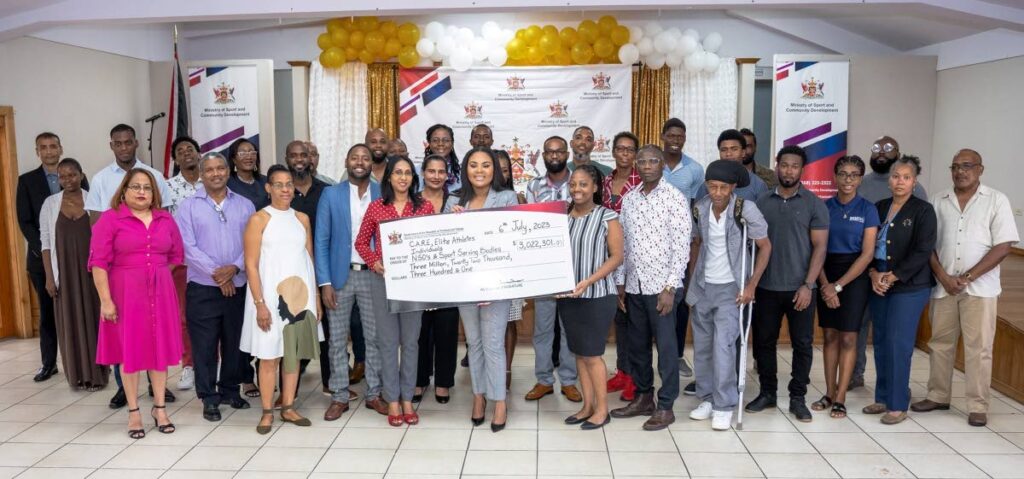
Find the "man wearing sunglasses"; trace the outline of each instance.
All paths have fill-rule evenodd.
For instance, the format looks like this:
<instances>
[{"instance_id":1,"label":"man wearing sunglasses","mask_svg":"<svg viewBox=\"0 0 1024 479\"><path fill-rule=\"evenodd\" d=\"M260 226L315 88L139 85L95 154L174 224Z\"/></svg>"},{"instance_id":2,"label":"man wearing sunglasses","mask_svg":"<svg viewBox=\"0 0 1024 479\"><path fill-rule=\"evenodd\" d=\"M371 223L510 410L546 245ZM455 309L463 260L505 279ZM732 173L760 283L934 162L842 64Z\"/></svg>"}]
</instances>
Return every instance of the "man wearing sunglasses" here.
<instances>
[{"instance_id":1,"label":"man wearing sunglasses","mask_svg":"<svg viewBox=\"0 0 1024 479\"><path fill-rule=\"evenodd\" d=\"M228 189L229 166L225 156L215 152L204 155L198 164L202 187L179 204L175 214L185 249L185 265L187 269L184 310L189 337L192 343L196 394L203 403L203 417L209 421L221 421L220 404L230 404L233 409L246 409L251 406L240 395L243 360L239 349L243 318L246 282L243 252L243 235L248 219L256 212L252 202Z\"/></svg>"}]
</instances>

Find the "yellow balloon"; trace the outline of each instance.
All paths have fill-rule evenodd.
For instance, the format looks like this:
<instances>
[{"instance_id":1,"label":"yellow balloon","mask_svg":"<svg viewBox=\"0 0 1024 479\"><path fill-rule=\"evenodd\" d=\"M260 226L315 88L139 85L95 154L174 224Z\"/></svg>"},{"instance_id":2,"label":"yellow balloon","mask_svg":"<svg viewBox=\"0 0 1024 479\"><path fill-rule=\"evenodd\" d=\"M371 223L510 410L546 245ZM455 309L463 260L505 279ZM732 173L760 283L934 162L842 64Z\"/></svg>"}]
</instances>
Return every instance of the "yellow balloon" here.
<instances>
[{"instance_id":1,"label":"yellow balloon","mask_svg":"<svg viewBox=\"0 0 1024 479\"><path fill-rule=\"evenodd\" d=\"M556 64L564 66L568 66L573 64L572 50L569 48L563 48L559 50L556 56L557 61Z\"/></svg>"},{"instance_id":2,"label":"yellow balloon","mask_svg":"<svg viewBox=\"0 0 1024 479\"><path fill-rule=\"evenodd\" d=\"M597 24L591 20L584 20L579 25L577 29L580 39L588 43L593 43L597 38L599 34L599 30Z\"/></svg>"},{"instance_id":3,"label":"yellow balloon","mask_svg":"<svg viewBox=\"0 0 1024 479\"><path fill-rule=\"evenodd\" d=\"M375 58L374 54L364 49L359 52L358 57L361 62L368 64L373 63Z\"/></svg>"},{"instance_id":4,"label":"yellow balloon","mask_svg":"<svg viewBox=\"0 0 1024 479\"><path fill-rule=\"evenodd\" d=\"M365 49L371 53L376 54L383 52L386 40L384 35L379 31L375 30L366 33L364 43Z\"/></svg>"},{"instance_id":5,"label":"yellow balloon","mask_svg":"<svg viewBox=\"0 0 1024 479\"><path fill-rule=\"evenodd\" d=\"M358 49L362 49L365 43L365 33L360 30L355 30L350 33L349 38L349 45L354 48Z\"/></svg>"},{"instance_id":6,"label":"yellow balloon","mask_svg":"<svg viewBox=\"0 0 1024 479\"><path fill-rule=\"evenodd\" d=\"M331 34L326 32L318 35L317 40L318 47L322 50L326 50L332 46L331 38Z\"/></svg>"},{"instance_id":7,"label":"yellow balloon","mask_svg":"<svg viewBox=\"0 0 1024 479\"><path fill-rule=\"evenodd\" d=\"M345 60L345 55L341 48L335 47L330 47L322 52L320 56L320 63L326 68L336 68L342 65Z\"/></svg>"},{"instance_id":8,"label":"yellow balloon","mask_svg":"<svg viewBox=\"0 0 1024 479\"><path fill-rule=\"evenodd\" d=\"M527 48L527 53L526 58L530 63L535 65L540 64L543 62L545 55L544 51L538 46L531 46Z\"/></svg>"},{"instance_id":9,"label":"yellow balloon","mask_svg":"<svg viewBox=\"0 0 1024 479\"><path fill-rule=\"evenodd\" d=\"M330 39L332 45L339 47L344 48L348 46L350 42L350 34L348 30L344 29L340 29L333 32Z\"/></svg>"},{"instance_id":10,"label":"yellow balloon","mask_svg":"<svg viewBox=\"0 0 1024 479\"><path fill-rule=\"evenodd\" d=\"M616 46L621 46L630 42L630 31L628 27L622 25L618 25L611 31L610 38Z\"/></svg>"},{"instance_id":11,"label":"yellow balloon","mask_svg":"<svg viewBox=\"0 0 1024 479\"><path fill-rule=\"evenodd\" d=\"M614 17L607 15L600 17L597 24L602 35L608 35L618 26L618 22Z\"/></svg>"},{"instance_id":12,"label":"yellow balloon","mask_svg":"<svg viewBox=\"0 0 1024 479\"><path fill-rule=\"evenodd\" d=\"M613 54L609 56L602 59L602 63L611 64L617 64L621 63L621 62L618 56L618 49L616 49Z\"/></svg>"},{"instance_id":13,"label":"yellow balloon","mask_svg":"<svg viewBox=\"0 0 1024 479\"><path fill-rule=\"evenodd\" d=\"M409 68L416 66L420 62L420 57L414 46L403 46L398 54L398 62L402 67Z\"/></svg>"},{"instance_id":14,"label":"yellow balloon","mask_svg":"<svg viewBox=\"0 0 1024 479\"><path fill-rule=\"evenodd\" d=\"M578 41L579 37L578 33L576 29L571 27L564 27L559 33L559 35L562 45L574 45Z\"/></svg>"},{"instance_id":15,"label":"yellow balloon","mask_svg":"<svg viewBox=\"0 0 1024 479\"><path fill-rule=\"evenodd\" d=\"M558 28L553 25L548 24L550 25L545 25L542 29L542 33L546 34L550 33L558 36L559 32Z\"/></svg>"},{"instance_id":16,"label":"yellow balloon","mask_svg":"<svg viewBox=\"0 0 1024 479\"><path fill-rule=\"evenodd\" d=\"M547 55L551 55L557 52L561 49L561 40L557 34L553 34L549 32L545 32L538 42L537 46Z\"/></svg>"},{"instance_id":17,"label":"yellow balloon","mask_svg":"<svg viewBox=\"0 0 1024 479\"><path fill-rule=\"evenodd\" d=\"M590 44L580 41L572 46L571 55L573 61L577 64L588 64L595 54Z\"/></svg>"},{"instance_id":18,"label":"yellow balloon","mask_svg":"<svg viewBox=\"0 0 1024 479\"><path fill-rule=\"evenodd\" d=\"M395 36L397 32L397 25L392 21L388 20L380 23L377 29L379 31L387 38Z\"/></svg>"},{"instance_id":19,"label":"yellow balloon","mask_svg":"<svg viewBox=\"0 0 1024 479\"><path fill-rule=\"evenodd\" d=\"M344 20L337 18L328 20L327 25L327 30L329 33L333 33L338 30L345 29L345 24Z\"/></svg>"},{"instance_id":20,"label":"yellow balloon","mask_svg":"<svg viewBox=\"0 0 1024 479\"><path fill-rule=\"evenodd\" d=\"M506 50L510 59L517 60L521 60L525 59L527 52L527 47L525 40L514 38L506 44Z\"/></svg>"},{"instance_id":21,"label":"yellow balloon","mask_svg":"<svg viewBox=\"0 0 1024 479\"><path fill-rule=\"evenodd\" d=\"M351 46L345 48L345 55L346 61L354 61L358 59L360 50Z\"/></svg>"},{"instance_id":22,"label":"yellow balloon","mask_svg":"<svg viewBox=\"0 0 1024 479\"><path fill-rule=\"evenodd\" d=\"M525 39L525 29L518 29L515 34L515 38L522 40Z\"/></svg>"},{"instance_id":23,"label":"yellow balloon","mask_svg":"<svg viewBox=\"0 0 1024 479\"><path fill-rule=\"evenodd\" d=\"M403 46L415 46L419 39L421 34L419 29L415 24L409 23L404 23L397 29L397 37Z\"/></svg>"},{"instance_id":24,"label":"yellow balloon","mask_svg":"<svg viewBox=\"0 0 1024 479\"><path fill-rule=\"evenodd\" d=\"M604 58L609 56L614 53L615 47L611 40L605 37L600 37L594 42L593 47L594 53L599 57Z\"/></svg>"},{"instance_id":25,"label":"yellow balloon","mask_svg":"<svg viewBox=\"0 0 1024 479\"><path fill-rule=\"evenodd\" d=\"M377 17L373 16L367 17L361 17L357 19L359 25L359 29L366 33L376 30L378 28L379 24Z\"/></svg>"},{"instance_id":26,"label":"yellow balloon","mask_svg":"<svg viewBox=\"0 0 1024 479\"><path fill-rule=\"evenodd\" d=\"M392 58L398 56L403 46L400 41L396 38L387 38L384 49L384 58Z\"/></svg>"},{"instance_id":27,"label":"yellow balloon","mask_svg":"<svg viewBox=\"0 0 1024 479\"><path fill-rule=\"evenodd\" d=\"M528 45L533 46L537 45L538 42L543 34L542 28L536 25L532 25L525 30L524 37Z\"/></svg>"}]
</instances>

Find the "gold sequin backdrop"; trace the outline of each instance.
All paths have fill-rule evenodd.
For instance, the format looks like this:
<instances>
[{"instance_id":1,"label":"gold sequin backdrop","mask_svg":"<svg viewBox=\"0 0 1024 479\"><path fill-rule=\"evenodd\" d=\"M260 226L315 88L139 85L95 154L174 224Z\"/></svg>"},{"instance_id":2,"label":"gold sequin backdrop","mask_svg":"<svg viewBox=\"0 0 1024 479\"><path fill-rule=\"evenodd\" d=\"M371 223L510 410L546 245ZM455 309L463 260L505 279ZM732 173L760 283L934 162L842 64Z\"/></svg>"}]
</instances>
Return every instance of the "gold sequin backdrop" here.
<instances>
[{"instance_id":1,"label":"gold sequin backdrop","mask_svg":"<svg viewBox=\"0 0 1024 479\"><path fill-rule=\"evenodd\" d=\"M670 90L670 69L666 68L652 70L642 67L633 72L632 101L632 130L640 140L641 144L660 144L660 130L663 123L668 117ZM371 128L383 128L390 138L399 136L398 115L397 64L378 64L370 64L368 68L367 84L369 120Z\"/></svg>"}]
</instances>

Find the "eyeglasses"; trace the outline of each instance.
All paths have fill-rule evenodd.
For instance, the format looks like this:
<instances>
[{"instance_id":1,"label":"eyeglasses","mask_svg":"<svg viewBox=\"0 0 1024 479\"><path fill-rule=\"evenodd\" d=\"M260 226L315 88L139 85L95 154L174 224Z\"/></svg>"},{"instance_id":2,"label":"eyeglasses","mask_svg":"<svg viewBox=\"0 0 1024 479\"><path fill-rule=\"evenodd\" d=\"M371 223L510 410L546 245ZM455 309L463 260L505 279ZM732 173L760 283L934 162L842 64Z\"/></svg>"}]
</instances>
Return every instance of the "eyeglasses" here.
<instances>
[{"instance_id":1,"label":"eyeglasses","mask_svg":"<svg viewBox=\"0 0 1024 479\"><path fill-rule=\"evenodd\" d=\"M254 150L250 150L246 151L240 151L236 152L236 156L241 157L256 156L257 152Z\"/></svg>"},{"instance_id":2,"label":"eyeglasses","mask_svg":"<svg viewBox=\"0 0 1024 479\"><path fill-rule=\"evenodd\" d=\"M153 187L151 185L133 184L127 185L127 189L137 192L151 193L153 191Z\"/></svg>"},{"instance_id":3,"label":"eyeglasses","mask_svg":"<svg viewBox=\"0 0 1024 479\"><path fill-rule=\"evenodd\" d=\"M294 189L294 185L291 181L287 183L272 183L270 184L272 189L281 190L289 190Z\"/></svg>"},{"instance_id":4,"label":"eyeglasses","mask_svg":"<svg viewBox=\"0 0 1024 479\"><path fill-rule=\"evenodd\" d=\"M638 149L634 147L622 146L614 146L614 151L618 153L635 153Z\"/></svg>"},{"instance_id":5,"label":"eyeglasses","mask_svg":"<svg viewBox=\"0 0 1024 479\"><path fill-rule=\"evenodd\" d=\"M972 170L979 165L976 163L962 163L958 164L953 164L948 168L953 172L967 172Z\"/></svg>"},{"instance_id":6,"label":"eyeglasses","mask_svg":"<svg viewBox=\"0 0 1024 479\"><path fill-rule=\"evenodd\" d=\"M643 159L639 159L635 160L635 165L640 166L655 165L660 163L662 159L656 158L645 158Z\"/></svg>"},{"instance_id":7,"label":"eyeglasses","mask_svg":"<svg viewBox=\"0 0 1024 479\"><path fill-rule=\"evenodd\" d=\"M872 145L871 150L872 153L879 153L883 152L885 153L889 153L893 152L896 148L894 144L890 143L881 144L877 143Z\"/></svg>"},{"instance_id":8,"label":"eyeglasses","mask_svg":"<svg viewBox=\"0 0 1024 479\"><path fill-rule=\"evenodd\" d=\"M842 172L842 171L835 174L836 178L841 180L852 179L860 178L862 175L859 173L852 173Z\"/></svg>"},{"instance_id":9,"label":"eyeglasses","mask_svg":"<svg viewBox=\"0 0 1024 479\"><path fill-rule=\"evenodd\" d=\"M391 176L406 177L411 177L415 174L411 171L392 171Z\"/></svg>"},{"instance_id":10,"label":"eyeglasses","mask_svg":"<svg viewBox=\"0 0 1024 479\"><path fill-rule=\"evenodd\" d=\"M227 223L227 219L223 211L222 206L214 204L213 207L219 216L219 219L221 223Z\"/></svg>"}]
</instances>

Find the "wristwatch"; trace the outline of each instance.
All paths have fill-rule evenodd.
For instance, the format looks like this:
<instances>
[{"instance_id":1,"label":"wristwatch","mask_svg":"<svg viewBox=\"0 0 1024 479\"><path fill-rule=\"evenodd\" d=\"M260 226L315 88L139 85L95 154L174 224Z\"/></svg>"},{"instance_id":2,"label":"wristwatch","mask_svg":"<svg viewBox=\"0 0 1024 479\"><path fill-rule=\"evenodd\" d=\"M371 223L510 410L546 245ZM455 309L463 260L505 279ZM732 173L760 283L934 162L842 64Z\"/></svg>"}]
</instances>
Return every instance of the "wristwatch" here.
<instances>
[{"instance_id":1,"label":"wristwatch","mask_svg":"<svg viewBox=\"0 0 1024 479\"><path fill-rule=\"evenodd\" d=\"M671 294L675 294L676 288L672 286L667 286L663 289L662 293L666 292Z\"/></svg>"},{"instance_id":2,"label":"wristwatch","mask_svg":"<svg viewBox=\"0 0 1024 479\"><path fill-rule=\"evenodd\" d=\"M807 282L809 283L804 283L803 286L807 287L809 291L812 291L813 293L814 287L814 283L812 282Z\"/></svg>"},{"instance_id":3,"label":"wristwatch","mask_svg":"<svg viewBox=\"0 0 1024 479\"><path fill-rule=\"evenodd\" d=\"M837 282L836 282L832 284L834 288L837 293L841 293L843 289L842 285Z\"/></svg>"},{"instance_id":4,"label":"wristwatch","mask_svg":"<svg viewBox=\"0 0 1024 479\"><path fill-rule=\"evenodd\" d=\"M264 304L266 300L262 299L253 299L254 305Z\"/></svg>"}]
</instances>

